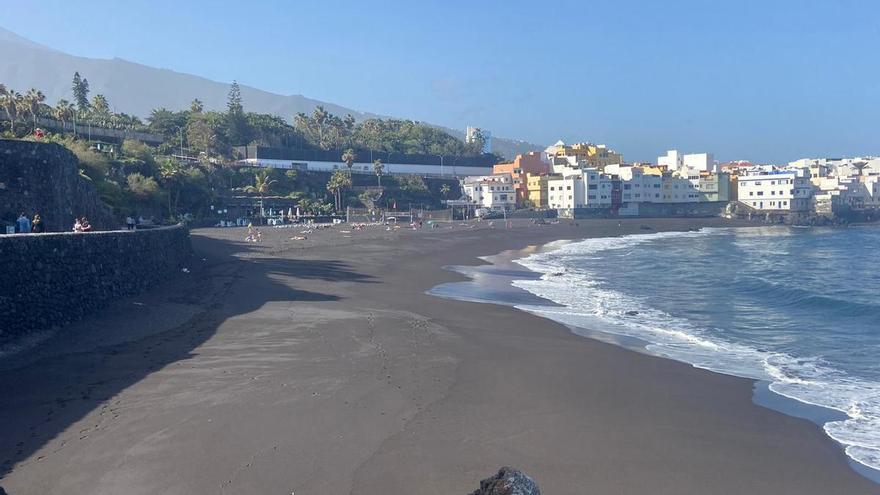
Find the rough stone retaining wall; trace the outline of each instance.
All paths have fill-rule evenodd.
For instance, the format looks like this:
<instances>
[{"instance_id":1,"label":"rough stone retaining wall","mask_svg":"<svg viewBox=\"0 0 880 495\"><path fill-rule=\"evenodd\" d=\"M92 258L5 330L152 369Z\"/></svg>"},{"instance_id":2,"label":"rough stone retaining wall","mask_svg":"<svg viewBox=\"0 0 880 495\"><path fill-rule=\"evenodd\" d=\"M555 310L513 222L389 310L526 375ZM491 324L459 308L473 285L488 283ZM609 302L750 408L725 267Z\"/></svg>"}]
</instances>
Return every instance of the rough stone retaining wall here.
<instances>
[{"instance_id":1,"label":"rough stone retaining wall","mask_svg":"<svg viewBox=\"0 0 880 495\"><path fill-rule=\"evenodd\" d=\"M182 225L145 230L74 233L23 234L0 236L0 343L4 343L31 332L57 327L78 319L123 296L135 294L180 272L185 262L192 255L188 229Z\"/></svg>"},{"instance_id":2,"label":"rough stone retaining wall","mask_svg":"<svg viewBox=\"0 0 880 495\"><path fill-rule=\"evenodd\" d=\"M15 140L0 139L0 222L14 222L22 211L30 217L35 213L40 213L47 231L64 232L72 230L75 217L86 216L96 229L108 229L117 227L121 224L114 219L109 208L101 202L92 183L79 175L80 162L72 152L58 144Z\"/></svg>"}]
</instances>

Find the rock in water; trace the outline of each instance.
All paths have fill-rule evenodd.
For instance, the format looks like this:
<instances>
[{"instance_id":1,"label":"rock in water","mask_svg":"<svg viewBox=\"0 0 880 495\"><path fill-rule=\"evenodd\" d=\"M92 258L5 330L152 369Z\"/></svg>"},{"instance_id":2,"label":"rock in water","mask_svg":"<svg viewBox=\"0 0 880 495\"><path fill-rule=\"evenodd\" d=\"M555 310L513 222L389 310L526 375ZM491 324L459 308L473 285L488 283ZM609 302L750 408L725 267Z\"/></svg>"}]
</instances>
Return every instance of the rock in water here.
<instances>
[{"instance_id":1,"label":"rock in water","mask_svg":"<svg viewBox=\"0 0 880 495\"><path fill-rule=\"evenodd\" d=\"M497 474L492 477L482 480L479 489L469 495L540 495L540 491L534 480L516 469L508 467L502 467Z\"/></svg>"}]
</instances>

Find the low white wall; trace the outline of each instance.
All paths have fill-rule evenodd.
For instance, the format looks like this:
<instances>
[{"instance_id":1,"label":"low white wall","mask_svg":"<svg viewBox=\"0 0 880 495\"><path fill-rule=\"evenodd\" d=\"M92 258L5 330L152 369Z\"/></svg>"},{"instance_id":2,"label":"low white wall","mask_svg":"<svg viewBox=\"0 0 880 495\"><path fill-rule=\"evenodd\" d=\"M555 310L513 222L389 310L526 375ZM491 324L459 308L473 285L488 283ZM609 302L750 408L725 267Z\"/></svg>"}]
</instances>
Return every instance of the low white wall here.
<instances>
[{"instance_id":1,"label":"low white wall","mask_svg":"<svg viewBox=\"0 0 880 495\"><path fill-rule=\"evenodd\" d=\"M436 165L420 165L396 163L383 163L383 174L409 174L445 176L488 175L492 174L492 167L456 166L452 164ZM242 161L250 165L283 169L303 169L311 171L332 171L338 169L347 169L346 163L340 162L286 160L255 158ZM353 166L353 172L373 173L373 163L355 162Z\"/></svg>"}]
</instances>

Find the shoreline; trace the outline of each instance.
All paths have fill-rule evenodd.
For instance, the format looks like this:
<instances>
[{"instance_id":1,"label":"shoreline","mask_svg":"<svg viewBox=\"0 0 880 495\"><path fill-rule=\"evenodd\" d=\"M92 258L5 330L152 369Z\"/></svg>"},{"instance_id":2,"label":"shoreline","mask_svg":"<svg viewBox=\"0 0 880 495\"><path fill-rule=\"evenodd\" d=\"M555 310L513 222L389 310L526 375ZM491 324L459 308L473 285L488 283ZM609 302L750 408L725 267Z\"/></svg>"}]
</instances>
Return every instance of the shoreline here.
<instances>
[{"instance_id":1,"label":"shoreline","mask_svg":"<svg viewBox=\"0 0 880 495\"><path fill-rule=\"evenodd\" d=\"M294 242L295 229L264 229L263 244L242 243L241 230L201 229L192 233L199 264L186 279L124 302L79 326L93 345L64 350L65 339L47 343L40 358L0 374L0 392L10 399L0 406L0 485L11 495L35 493L366 493L467 493L501 465L514 465L533 477L546 493L834 493L880 493L880 487L852 471L839 447L810 423L752 404L752 383L574 335L563 325L510 307L442 299L425 292L437 285L466 279L443 266L486 263L478 257L564 239L640 232L643 224L658 230L678 230L730 223L718 219L624 220L575 221L540 227L517 221L510 231L472 223L418 231L320 231ZM157 315L130 340L121 339L119 329L140 314ZM179 307L176 318L159 319L168 307Z\"/></svg>"},{"instance_id":2,"label":"shoreline","mask_svg":"<svg viewBox=\"0 0 880 495\"><path fill-rule=\"evenodd\" d=\"M524 250L511 249L478 258L489 265L451 265L444 268L467 278L463 281L443 283L430 289L425 293L436 297L485 304L495 304L513 308L524 313L531 314L568 328L573 335L613 345L636 353L686 364L698 369L751 382L753 387L752 403L789 416L808 420L814 424L838 446L855 472L880 485L880 469L869 466L847 455L845 451L846 446L826 433L824 427L826 423L850 418L846 412L827 406L810 402L773 390L771 380L756 378L704 367L649 348L656 343L641 338L559 321L546 314L529 310L526 306L551 307L566 307L555 301L544 298L516 285L517 281L538 279L544 275L518 262L531 255L555 250L578 239L565 240L553 240L534 249ZM623 237L650 236L659 232L630 234ZM767 226L732 226L727 228L758 228ZM508 291L502 292L497 289L499 284L506 286ZM511 270L513 264L523 272Z\"/></svg>"}]
</instances>

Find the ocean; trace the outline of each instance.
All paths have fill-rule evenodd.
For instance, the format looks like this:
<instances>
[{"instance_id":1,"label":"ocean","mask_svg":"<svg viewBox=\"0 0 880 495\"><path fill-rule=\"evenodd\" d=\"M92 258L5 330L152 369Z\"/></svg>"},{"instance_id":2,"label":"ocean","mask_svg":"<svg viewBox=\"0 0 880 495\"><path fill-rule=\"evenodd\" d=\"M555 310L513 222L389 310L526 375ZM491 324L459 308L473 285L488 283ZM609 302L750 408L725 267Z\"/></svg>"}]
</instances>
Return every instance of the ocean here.
<instances>
[{"instance_id":1,"label":"ocean","mask_svg":"<svg viewBox=\"0 0 880 495\"><path fill-rule=\"evenodd\" d=\"M775 227L705 229L695 232L656 233L555 243L519 254L515 262L487 267L456 268L474 279L470 284L451 284L431 290L437 295L504 303L567 324L575 333L632 346L634 341L642 350L717 372L754 379L779 396L820 407L833 414L812 414L828 435L840 443L862 472L877 480L880 467L880 272L877 267L880 230L877 226L841 228L799 228ZM510 285L531 293L526 297Z\"/></svg>"}]
</instances>

